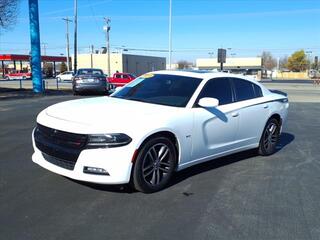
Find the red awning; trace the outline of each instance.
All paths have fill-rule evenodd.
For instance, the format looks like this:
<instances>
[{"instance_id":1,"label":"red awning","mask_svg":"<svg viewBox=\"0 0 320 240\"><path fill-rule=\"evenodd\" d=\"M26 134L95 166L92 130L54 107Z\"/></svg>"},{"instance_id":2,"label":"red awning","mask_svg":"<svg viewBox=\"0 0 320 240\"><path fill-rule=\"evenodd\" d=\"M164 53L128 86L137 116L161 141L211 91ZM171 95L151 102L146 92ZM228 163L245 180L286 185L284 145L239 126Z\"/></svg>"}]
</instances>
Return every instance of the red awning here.
<instances>
[{"instance_id":1,"label":"red awning","mask_svg":"<svg viewBox=\"0 0 320 240\"><path fill-rule=\"evenodd\" d=\"M29 61L30 57L29 55L23 55L11 54L7 54L1 55L0 53L0 61ZM43 61L52 62L66 62L67 57L57 56L41 56L41 60Z\"/></svg>"}]
</instances>

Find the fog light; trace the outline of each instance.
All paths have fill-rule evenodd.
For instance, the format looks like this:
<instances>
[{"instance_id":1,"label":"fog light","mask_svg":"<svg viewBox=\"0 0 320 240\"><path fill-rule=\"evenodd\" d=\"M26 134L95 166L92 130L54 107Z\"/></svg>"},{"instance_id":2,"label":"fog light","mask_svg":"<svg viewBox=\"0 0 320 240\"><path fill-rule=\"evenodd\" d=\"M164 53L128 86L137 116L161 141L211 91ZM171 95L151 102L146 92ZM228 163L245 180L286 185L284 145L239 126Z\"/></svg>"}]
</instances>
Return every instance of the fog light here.
<instances>
[{"instance_id":1,"label":"fog light","mask_svg":"<svg viewBox=\"0 0 320 240\"><path fill-rule=\"evenodd\" d=\"M103 175L108 175L109 177L109 173L104 169L102 168L90 167L86 166L83 168L83 172L86 173L90 174Z\"/></svg>"}]
</instances>

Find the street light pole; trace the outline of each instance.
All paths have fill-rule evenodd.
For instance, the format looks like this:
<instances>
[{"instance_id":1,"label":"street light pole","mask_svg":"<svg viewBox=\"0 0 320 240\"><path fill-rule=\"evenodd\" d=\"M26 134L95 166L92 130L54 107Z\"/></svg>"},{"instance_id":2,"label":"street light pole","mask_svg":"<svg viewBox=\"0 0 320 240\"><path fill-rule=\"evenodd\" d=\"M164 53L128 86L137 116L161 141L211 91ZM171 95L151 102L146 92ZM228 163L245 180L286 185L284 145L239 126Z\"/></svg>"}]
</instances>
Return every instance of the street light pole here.
<instances>
[{"instance_id":1,"label":"street light pole","mask_svg":"<svg viewBox=\"0 0 320 240\"><path fill-rule=\"evenodd\" d=\"M43 55L46 56L46 51L47 43L43 42L41 43L43 47Z\"/></svg>"},{"instance_id":2,"label":"street light pole","mask_svg":"<svg viewBox=\"0 0 320 240\"><path fill-rule=\"evenodd\" d=\"M74 72L76 75L77 67L77 0L74 0Z\"/></svg>"},{"instance_id":3,"label":"street light pole","mask_svg":"<svg viewBox=\"0 0 320 240\"><path fill-rule=\"evenodd\" d=\"M169 0L169 58L168 56L169 60L169 69L168 67L169 71L171 69L172 53L172 0Z\"/></svg>"},{"instance_id":4,"label":"street light pole","mask_svg":"<svg viewBox=\"0 0 320 240\"><path fill-rule=\"evenodd\" d=\"M308 69L310 72L311 66L311 57L312 51L306 51L306 52L308 55Z\"/></svg>"},{"instance_id":5,"label":"street light pole","mask_svg":"<svg viewBox=\"0 0 320 240\"><path fill-rule=\"evenodd\" d=\"M62 21L63 19L66 23L66 45L67 61L67 71L70 71L70 64L69 66L70 62L69 61L70 57L70 53L69 38L69 22L72 22L72 20L70 20L67 16L66 18L62 18Z\"/></svg>"},{"instance_id":6,"label":"street light pole","mask_svg":"<svg viewBox=\"0 0 320 240\"><path fill-rule=\"evenodd\" d=\"M111 22L110 18L106 17L104 18L106 26L105 24L104 29L106 32L106 40L107 56L108 72L108 76L111 76L110 63L110 40L109 33L111 28L110 23Z\"/></svg>"}]
</instances>

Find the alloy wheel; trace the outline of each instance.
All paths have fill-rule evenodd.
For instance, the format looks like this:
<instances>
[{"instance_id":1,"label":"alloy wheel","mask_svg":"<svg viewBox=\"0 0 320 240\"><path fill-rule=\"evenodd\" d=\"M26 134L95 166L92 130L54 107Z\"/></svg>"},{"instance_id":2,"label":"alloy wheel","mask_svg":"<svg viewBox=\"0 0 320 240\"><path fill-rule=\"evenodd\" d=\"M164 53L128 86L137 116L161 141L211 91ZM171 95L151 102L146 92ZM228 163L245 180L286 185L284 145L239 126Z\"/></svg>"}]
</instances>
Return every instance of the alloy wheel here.
<instances>
[{"instance_id":1,"label":"alloy wheel","mask_svg":"<svg viewBox=\"0 0 320 240\"><path fill-rule=\"evenodd\" d=\"M276 124L272 122L266 127L263 141L264 147L268 152L273 150L275 147L278 141L279 133L277 124Z\"/></svg>"},{"instance_id":2,"label":"alloy wheel","mask_svg":"<svg viewBox=\"0 0 320 240\"><path fill-rule=\"evenodd\" d=\"M157 143L149 148L149 149L145 155L143 160L142 169L142 173L144 181L149 184L153 186L157 186L157 185L161 184L171 170L172 162L171 164L172 158L172 154L169 147L166 144L162 143Z\"/></svg>"}]
</instances>

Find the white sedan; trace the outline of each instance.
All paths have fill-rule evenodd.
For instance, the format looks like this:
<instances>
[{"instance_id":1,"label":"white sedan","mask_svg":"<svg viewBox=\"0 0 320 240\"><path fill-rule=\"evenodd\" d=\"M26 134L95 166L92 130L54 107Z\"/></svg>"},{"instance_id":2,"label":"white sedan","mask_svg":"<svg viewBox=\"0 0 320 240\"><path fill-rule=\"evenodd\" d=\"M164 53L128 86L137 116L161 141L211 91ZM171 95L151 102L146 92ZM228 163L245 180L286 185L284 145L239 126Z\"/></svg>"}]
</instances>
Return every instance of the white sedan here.
<instances>
[{"instance_id":1,"label":"white sedan","mask_svg":"<svg viewBox=\"0 0 320 240\"><path fill-rule=\"evenodd\" d=\"M269 155L275 153L283 125L286 119L289 105L287 97L270 91L256 81L235 75L223 73L175 71L158 71L143 75L108 97L101 97L68 101L56 104L43 110L37 117L37 125L33 132L33 141L34 153L32 157L33 161L50 171L78 180L102 184L119 184L132 183L137 190L144 192L154 192L164 188L174 173L184 168L233 153L256 148L260 155Z\"/></svg>"},{"instance_id":2,"label":"white sedan","mask_svg":"<svg viewBox=\"0 0 320 240\"><path fill-rule=\"evenodd\" d=\"M57 81L61 82L66 81L72 81L74 74L72 71L66 71L56 76Z\"/></svg>"}]
</instances>

